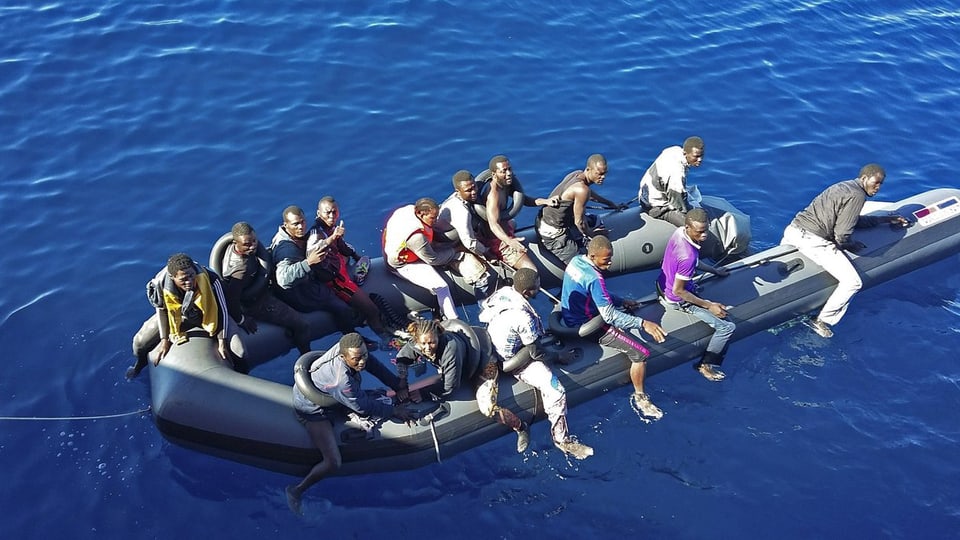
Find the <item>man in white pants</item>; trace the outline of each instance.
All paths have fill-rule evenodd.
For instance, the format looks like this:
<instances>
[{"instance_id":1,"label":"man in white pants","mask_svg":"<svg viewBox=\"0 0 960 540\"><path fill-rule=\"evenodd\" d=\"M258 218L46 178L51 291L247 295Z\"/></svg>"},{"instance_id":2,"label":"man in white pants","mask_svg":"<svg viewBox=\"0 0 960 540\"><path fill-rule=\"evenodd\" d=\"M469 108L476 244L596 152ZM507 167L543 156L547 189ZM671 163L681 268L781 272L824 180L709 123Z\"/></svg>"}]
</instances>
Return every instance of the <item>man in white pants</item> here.
<instances>
[{"instance_id":1,"label":"man in white pants","mask_svg":"<svg viewBox=\"0 0 960 540\"><path fill-rule=\"evenodd\" d=\"M513 285L501 288L481 303L480 320L488 324L488 332L498 355L503 359L503 371L510 373L519 380L539 390L551 425L551 434L555 446L563 452L578 459L585 459L593 454L592 448L580 442L570 435L566 419L567 411L565 389L551 369L546 364L547 352L542 349L539 342L544 333L540 317L529 302L540 290L540 281L536 271L525 267L516 271ZM577 358L582 352L576 348L565 352L560 360L566 363Z\"/></svg>"},{"instance_id":2,"label":"man in white pants","mask_svg":"<svg viewBox=\"0 0 960 540\"><path fill-rule=\"evenodd\" d=\"M384 258L390 269L406 280L428 290L438 298L439 311L444 319L459 319L448 284L438 272L437 267L447 267L456 269L468 284L472 285L478 300L486 297L495 284L493 276L486 270L486 266L472 253L458 249L451 244L442 245L433 243L434 233L433 228L439 216L440 206L432 199L423 197L414 204L401 207L393 212L386 223L382 240Z\"/></svg>"},{"instance_id":3,"label":"man in white pants","mask_svg":"<svg viewBox=\"0 0 960 540\"><path fill-rule=\"evenodd\" d=\"M799 212L785 230L781 244L794 246L805 256L822 267L839 282L836 288L824 305L816 318L807 323L820 337L829 338L834 334L831 327L838 323L845 313L852 297L862 286L861 278L843 251L855 253L865 248L865 244L851 239L854 228L872 227L882 223L888 223L904 227L909 225L908 221L900 215L878 216L860 216L861 211L867 198L876 195L885 179L885 171L879 164L868 164L861 169L858 178L839 182L829 187L820 194L803 210Z\"/></svg>"}]
</instances>

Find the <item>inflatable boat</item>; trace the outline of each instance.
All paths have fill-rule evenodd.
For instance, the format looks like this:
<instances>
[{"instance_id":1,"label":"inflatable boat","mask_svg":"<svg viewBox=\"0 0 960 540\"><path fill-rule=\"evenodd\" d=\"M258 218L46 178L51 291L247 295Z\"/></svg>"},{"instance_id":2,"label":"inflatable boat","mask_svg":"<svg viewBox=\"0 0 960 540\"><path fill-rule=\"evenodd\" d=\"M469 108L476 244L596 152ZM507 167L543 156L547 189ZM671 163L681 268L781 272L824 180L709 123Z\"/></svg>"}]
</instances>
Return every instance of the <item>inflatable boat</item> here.
<instances>
[{"instance_id":1,"label":"inflatable boat","mask_svg":"<svg viewBox=\"0 0 960 540\"><path fill-rule=\"evenodd\" d=\"M193 339L173 349L159 366L150 365L152 404L156 424L165 437L176 444L242 463L300 476L321 458L292 411L290 386L235 372L219 361L213 340ZM430 403L418 405L419 421L411 425L389 420L372 425L357 418L342 418L335 423L343 458L341 475L416 468L477 446L508 433L508 429L479 413L471 389L463 389L441 407ZM779 246L746 256L726 266L731 274L724 278L703 278L703 296L730 304L729 317L738 324L734 341L795 318L821 306L837 281L790 246ZM868 288L960 252L960 189L936 189L893 203L870 202L864 212L878 215L894 211L910 219L912 227L895 229L884 226L856 231L854 237L868 247L851 258ZM614 241L615 290L644 294L653 291L653 280L667 239L673 228L633 209L602 215ZM585 354L572 364L551 366L565 387L571 408L627 383L628 360L618 352L582 341L573 333L560 330L552 336L567 346L580 346ZM669 336L663 344L648 342L651 353L647 374L652 375L700 357L711 330L700 321L663 321ZM363 289L379 295L399 311L420 310L430 305L431 296L396 278L375 259ZM509 376L501 376L499 402L529 421L545 419L535 390ZM245 337L246 350L254 366L290 352L292 345L280 329L264 323L257 334ZM531 239L528 243L546 288L558 286L562 271L541 254ZM314 334L319 337L333 332L333 324L325 314L309 314ZM662 321L664 310L656 300L646 301L637 314L648 320ZM472 298L462 284L451 276L452 288L463 303ZM210 256L214 260L222 254L223 240ZM386 352L375 352L382 361L390 361ZM365 387L382 386L368 378ZM557 318L544 309L544 320ZM520 232L532 239L532 231Z\"/></svg>"}]
</instances>

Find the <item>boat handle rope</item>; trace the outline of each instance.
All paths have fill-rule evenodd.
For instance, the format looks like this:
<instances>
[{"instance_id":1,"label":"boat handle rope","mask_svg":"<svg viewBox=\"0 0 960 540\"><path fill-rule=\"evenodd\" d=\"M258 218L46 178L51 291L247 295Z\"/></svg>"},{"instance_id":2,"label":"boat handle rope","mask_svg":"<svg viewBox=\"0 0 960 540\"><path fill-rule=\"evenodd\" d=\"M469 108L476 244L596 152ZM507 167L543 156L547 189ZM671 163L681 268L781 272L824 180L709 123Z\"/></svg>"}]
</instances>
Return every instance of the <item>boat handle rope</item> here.
<instances>
[{"instance_id":1,"label":"boat handle rope","mask_svg":"<svg viewBox=\"0 0 960 540\"><path fill-rule=\"evenodd\" d=\"M144 414L151 411L151 405L147 407L133 411L111 414L87 416L72 416L50 417L40 417L36 416L30 417L0 416L0 421L63 421L86 420L95 420L115 418Z\"/></svg>"},{"instance_id":2,"label":"boat handle rope","mask_svg":"<svg viewBox=\"0 0 960 540\"><path fill-rule=\"evenodd\" d=\"M435 452L438 463L442 463L440 452L439 443L438 437L435 428L435 423L431 415L429 424L434 444Z\"/></svg>"},{"instance_id":3,"label":"boat handle rope","mask_svg":"<svg viewBox=\"0 0 960 540\"><path fill-rule=\"evenodd\" d=\"M417 423L421 425L421 426L429 424L434 444L435 453L438 463L442 463L440 451L439 440L435 427L435 418L443 411L443 407L441 406L420 418Z\"/></svg>"}]
</instances>

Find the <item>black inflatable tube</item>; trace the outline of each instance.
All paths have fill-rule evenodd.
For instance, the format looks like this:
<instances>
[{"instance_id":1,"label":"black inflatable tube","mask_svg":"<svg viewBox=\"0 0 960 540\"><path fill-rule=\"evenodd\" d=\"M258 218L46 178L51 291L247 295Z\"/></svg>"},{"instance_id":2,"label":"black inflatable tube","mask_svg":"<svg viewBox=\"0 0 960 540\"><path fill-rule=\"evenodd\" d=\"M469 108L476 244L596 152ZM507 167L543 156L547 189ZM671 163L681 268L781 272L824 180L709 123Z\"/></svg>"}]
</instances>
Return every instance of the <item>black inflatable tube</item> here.
<instances>
[{"instance_id":1,"label":"black inflatable tube","mask_svg":"<svg viewBox=\"0 0 960 540\"><path fill-rule=\"evenodd\" d=\"M258 242L257 252L256 255L261 265L267 272L258 275L258 279L249 290L244 291L245 296L254 297L259 296L262 291L268 286L268 276L272 274L272 262L271 257L266 247L262 242ZM223 278L223 262L228 249L232 246L233 242L232 232L226 232L215 243L211 249L208 263L208 267Z\"/></svg>"},{"instance_id":2,"label":"black inflatable tube","mask_svg":"<svg viewBox=\"0 0 960 540\"><path fill-rule=\"evenodd\" d=\"M296 362L294 368L294 380L297 387L310 401L320 407L329 407L339 403L337 400L319 390L312 380L310 373L310 369L314 362L322 356L326 351L310 351L300 356Z\"/></svg>"},{"instance_id":3,"label":"black inflatable tube","mask_svg":"<svg viewBox=\"0 0 960 540\"><path fill-rule=\"evenodd\" d=\"M509 208L507 213L510 219L514 219L520 212L524 205L524 194L517 179L514 177L514 182L517 188L512 195L512 204ZM485 201L490 189L490 185L492 181L492 172L488 169L476 176L475 182L480 185L480 191L477 196L478 201ZM477 215L484 221L489 221L487 215L485 204L478 203L474 203L474 209Z\"/></svg>"}]
</instances>

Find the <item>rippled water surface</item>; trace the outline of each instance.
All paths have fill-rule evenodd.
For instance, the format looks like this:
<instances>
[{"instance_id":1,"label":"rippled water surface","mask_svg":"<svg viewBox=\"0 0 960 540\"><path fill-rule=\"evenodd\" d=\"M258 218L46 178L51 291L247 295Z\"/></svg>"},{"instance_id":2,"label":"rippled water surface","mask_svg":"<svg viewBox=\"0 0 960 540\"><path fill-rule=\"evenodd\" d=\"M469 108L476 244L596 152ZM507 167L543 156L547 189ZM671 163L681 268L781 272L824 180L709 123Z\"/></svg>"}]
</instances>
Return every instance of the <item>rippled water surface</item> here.
<instances>
[{"instance_id":1,"label":"rippled water surface","mask_svg":"<svg viewBox=\"0 0 960 540\"><path fill-rule=\"evenodd\" d=\"M508 437L417 471L328 479L308 492L301 520L288 511L281 489L292 478L223 461L171 445L160 436L148 414L96 419L61 419L133 412L150 405L148 381L124 382L132 335L149 312L142 287L173 251L186 251L205 261L211 243L237 220L251 221L267 239L289 203L311 208L324 193L338 197L352 242L372 255L388 208L422 196L445 197L456 169L482 170L491 155L507 152L528 191L546 192L591 153L604 152L611 168L602 194L624 202L635 196L639 176L661 149L696 133L707 142L706 161L690 178L705 192L724 196L751 215L756 248L774 245L793 214L829 183L854 176L861 165L877 160L889 171L879 198L895 201L932 187L957 186L960 8L952 2L728 2L724 9L688 1L578 3L574 2L97 2L81 1L0 5L0 234L8 243L0 255L0 455L0 537L264 538L308 534L340 538L423 534L472 538L589 537L632 534L650 537L947 538L960 530L960 469L955 458L960 436L960 281L957 256L861 293L829 343L798 326L755 335L732 346L725 383L712 386L682 367L659 375L648 384L667 415L658 424L641 424L627 406L625 388L571 410L571 428L598 451L594 458L573 464L556 455L542 422L534 426L532 451L518 457Z\"/></svg>"}]
</instances>

